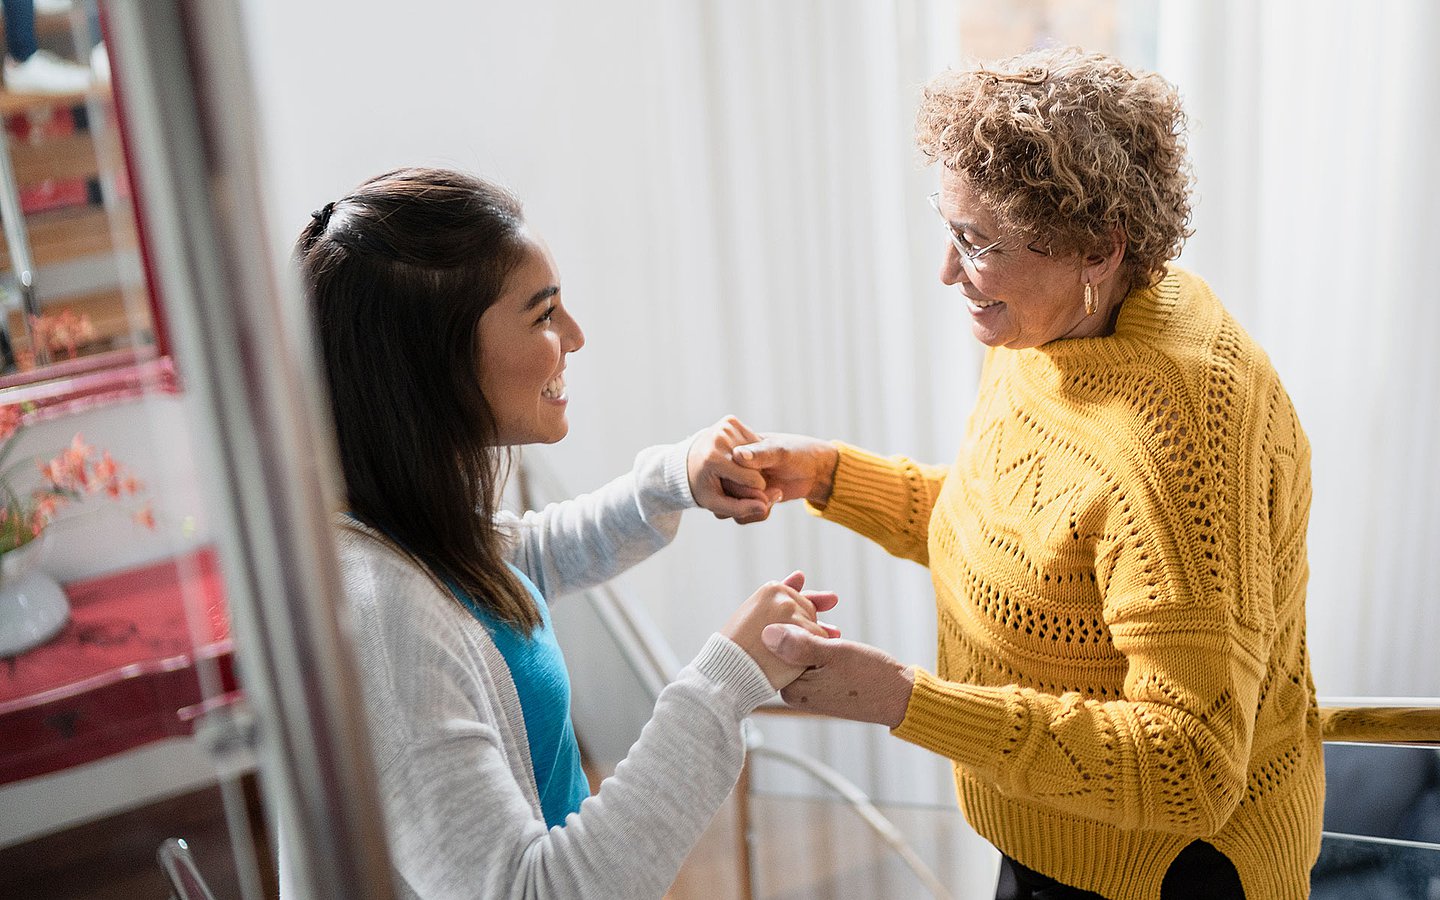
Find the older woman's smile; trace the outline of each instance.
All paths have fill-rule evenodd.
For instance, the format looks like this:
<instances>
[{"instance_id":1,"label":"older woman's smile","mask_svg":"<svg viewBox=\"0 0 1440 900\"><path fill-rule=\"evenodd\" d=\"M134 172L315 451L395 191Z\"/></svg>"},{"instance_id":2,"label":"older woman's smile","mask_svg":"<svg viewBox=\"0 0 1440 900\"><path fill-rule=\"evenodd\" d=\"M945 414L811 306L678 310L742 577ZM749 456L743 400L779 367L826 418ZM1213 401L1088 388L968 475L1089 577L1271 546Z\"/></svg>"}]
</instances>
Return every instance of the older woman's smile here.
<instances>
[{"instance_id":1,"label":"older woman's smile","mask_svg":"<svg viewBox=\"0 0 1440 900\"><path fill-rule=\"evenodd\" d=\"M1005 305L1004 301L993 299L975 297L962 291L972 314L978 314L994 308L995 307Z\"/></svg>"}]
</instances>

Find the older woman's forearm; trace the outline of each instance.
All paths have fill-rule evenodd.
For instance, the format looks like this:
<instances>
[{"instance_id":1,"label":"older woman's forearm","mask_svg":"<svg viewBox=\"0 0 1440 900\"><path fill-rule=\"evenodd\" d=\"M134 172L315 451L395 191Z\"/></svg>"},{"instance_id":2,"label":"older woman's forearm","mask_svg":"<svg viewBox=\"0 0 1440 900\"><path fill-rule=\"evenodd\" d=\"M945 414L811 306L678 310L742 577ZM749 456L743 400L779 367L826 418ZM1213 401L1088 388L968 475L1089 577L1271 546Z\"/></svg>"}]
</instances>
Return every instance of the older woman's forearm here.
<instances>
[{"instance_id":1,"label":"older woman's forearm","mask_svg":"<svg viewBox=\"0 0 1440 900\"><path fill-rule=\"evenodd\" d=\"M893 732L896 736L950 758L1006 796L1022 796L1065 813L1128 830L1139 829L1203 838L1213 834L1228 820L1245 792L1248 734L1222 739L1201 717L1178 707L1123 700L1101 702L1070 694L1059 696L1013 686L983 687L945 681L919 670L905 719Z\"/></svg>"}]
</instances>

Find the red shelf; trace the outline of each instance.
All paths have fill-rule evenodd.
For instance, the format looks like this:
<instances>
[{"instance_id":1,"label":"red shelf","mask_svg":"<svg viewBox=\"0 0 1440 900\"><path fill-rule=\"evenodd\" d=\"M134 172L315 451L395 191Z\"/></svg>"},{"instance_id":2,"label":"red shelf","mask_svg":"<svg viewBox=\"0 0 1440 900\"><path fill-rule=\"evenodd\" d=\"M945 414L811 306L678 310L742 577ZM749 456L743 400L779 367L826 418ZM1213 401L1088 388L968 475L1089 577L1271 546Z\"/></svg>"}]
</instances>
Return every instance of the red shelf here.
<instances>
[{"instance_id":1,"label":"red shelf","mask_svg":"<svg viewBox=\"0 0 1440 900\"><path fill-rule=\"evenodd\" d=\"M86 763L167 737L192 733L194 721L178 713L203 701L196 666L198 660L217 660L224 690L235 690L228 616L215 550L204 548L186 556L64 586L72 607L70 620L61 633L47 644L0 662L0 783L7 783ZM197 604L194 623L186 613L186 602Z\"/></svg>"}]
</instances>

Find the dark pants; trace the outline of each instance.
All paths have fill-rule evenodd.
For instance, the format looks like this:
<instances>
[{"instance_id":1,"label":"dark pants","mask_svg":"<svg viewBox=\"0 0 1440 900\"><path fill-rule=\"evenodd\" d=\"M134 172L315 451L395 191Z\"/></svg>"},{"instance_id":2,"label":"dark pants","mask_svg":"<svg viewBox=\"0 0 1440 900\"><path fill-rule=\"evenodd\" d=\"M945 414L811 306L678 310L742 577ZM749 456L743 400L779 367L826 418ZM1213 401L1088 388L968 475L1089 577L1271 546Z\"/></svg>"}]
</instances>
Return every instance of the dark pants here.
<instances>
[{"instance_id":1,"label":"dark pants","mask_svg":"<svg viewBox=\"0 0 1440 900\"><path fill-rule=\"evenodd\" d=\"M6 40L6 49L9 56L17 61L24 61L36 52L38 45L35 26L34 0L3 0L3 11Z\"/></svg>"},{"instance_id":2,"label":"dark pants","mask_svg":"<svg viewBox=\"0 0 1440 900\"><path fill-rule=\"evenodd\" d=\"M1171 864L1162 882L1161 900L1244 900L1244 892L1235 867L1225 856L1208 843L1197 840L1188 845ZM1101 895L1068 886L1024 866L1003 855L995 900L1106 900Z\"/></svg>"}]
</instances>

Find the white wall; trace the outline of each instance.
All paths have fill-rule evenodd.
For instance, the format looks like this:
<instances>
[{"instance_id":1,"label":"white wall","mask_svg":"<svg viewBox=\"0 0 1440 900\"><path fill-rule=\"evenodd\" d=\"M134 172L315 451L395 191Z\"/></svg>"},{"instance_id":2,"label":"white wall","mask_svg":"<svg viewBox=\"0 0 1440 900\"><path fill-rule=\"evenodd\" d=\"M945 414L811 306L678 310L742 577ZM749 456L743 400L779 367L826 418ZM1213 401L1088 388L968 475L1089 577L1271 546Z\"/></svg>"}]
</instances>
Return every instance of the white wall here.
<instances>
[{"instance_id":1,"label":"white wall","mask_svg":"<svg viewBox=\"0 0 1440 900\"><path fill-rule=\"evenodd\" d=\"M170 556L208 540L210 531L200 494L202 473L197 471L188 448L189 429L185 397L160 393L36 423L24 429L12 461L51 459L78 434L92 447L106 450L142 482L143 491L136 496L112 500L100 494L63 508L48 530L43 568L61 581L71 581ZM153 530L134 523L132 513L148 500L157 521ZM25 483L26 473L16 478L17 486Z\"/></svg>"}]
</instances>

